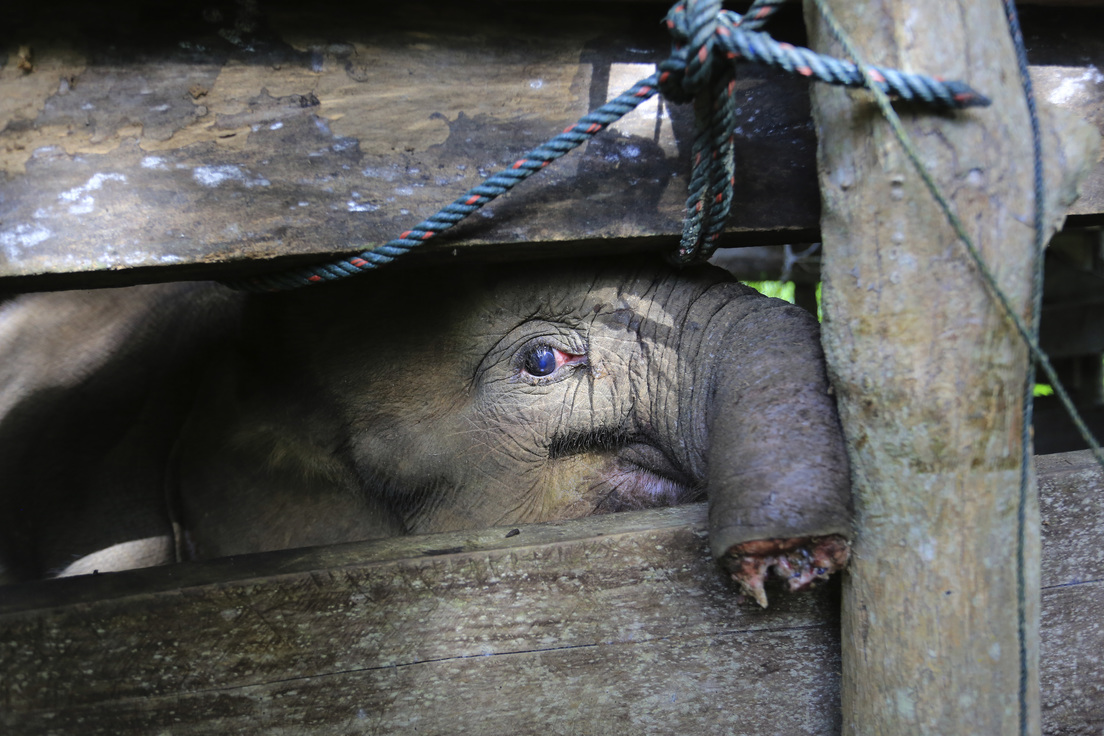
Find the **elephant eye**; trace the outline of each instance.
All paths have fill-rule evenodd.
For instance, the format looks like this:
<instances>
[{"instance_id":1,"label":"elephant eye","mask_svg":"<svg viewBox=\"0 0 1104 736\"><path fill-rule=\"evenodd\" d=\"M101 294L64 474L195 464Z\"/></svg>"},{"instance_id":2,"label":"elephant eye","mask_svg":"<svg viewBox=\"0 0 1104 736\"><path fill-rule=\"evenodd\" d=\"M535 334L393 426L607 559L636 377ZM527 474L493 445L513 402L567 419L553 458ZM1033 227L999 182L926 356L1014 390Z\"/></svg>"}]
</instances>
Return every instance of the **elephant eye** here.
<instances>
[{"instance_id":1,"label":"elephant eye","mask_svg":"<svg viewBox=\"0 0 1104 736\"><path fill-rule=\"evenodd\" d=\"M523 365L524 370L531 375L536 377L547 376L554 372L557 366L557 360L556 351L551 347L547 345L538 345L529 350L525 357Z\"/></svg>"},{"instance_id":2,"label":"elephant eye","mask_svg":"<svg viewBox=\"0 0 1104 736\"><path fill-rule=\"evenodd\" d=\"M517 364L521 378L529 380L547 378L554 381L559 377L566 377L567 373L562 372L561 369L570 366L582 366L587 364L587 355L569 353L540 341L524 349L519 355Z\"/></svg>"}]
</instances>

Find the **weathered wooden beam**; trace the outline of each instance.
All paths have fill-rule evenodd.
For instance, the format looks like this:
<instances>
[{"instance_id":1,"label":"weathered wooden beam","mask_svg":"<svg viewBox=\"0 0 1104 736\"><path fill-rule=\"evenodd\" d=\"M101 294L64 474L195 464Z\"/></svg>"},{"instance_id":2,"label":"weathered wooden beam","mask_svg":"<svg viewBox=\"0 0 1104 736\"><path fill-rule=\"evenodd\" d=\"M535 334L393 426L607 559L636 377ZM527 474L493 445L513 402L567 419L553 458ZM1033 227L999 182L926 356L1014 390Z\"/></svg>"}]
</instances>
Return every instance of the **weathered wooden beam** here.
<instances>
[{"instance_id":1,"label":"weathered wooden beam","mask_svg":"<svg viewBox=\"0 0 1104 736\"><path fill-rule=\"evenodd\" d=\"M417 726L419 733L820 733L840 732L838 591L826 588L808 595L772 597L772 609L738 604L734 587L718 575L704 538L706 508L694 506L558 523L359 543L0 588L0 729L16 734L153 732L204 733L244 730L328 734L363 729L384 733ZM1104 526L1104 475L1085 452L1038 458L1043 520L1043 720L1045 733L1088 733L1101 722L1104 674L1097 661L1104 642L1104 561L1099 554Z\"/></svg>"},{"instance_id":2,"label":"weathered wooden beam","mask_svg":"<svg viewBox=\"0 0 1104 736\"><path fill-rule=\"evenodd\" d=\"M1042 732L1046 734L1091 734L1099 731L1104 723L1104 670L1099 656L1104 650L1104 559L1100 552L1104 542L1104 474L1088 451L1036 457L1042 537L1041 579L1040 672Z\"/></svg>"},{"instance_id":3,"label":"weathered wooden beam","mask_svg":"<svg viewBox=\"0 0 1104 736\"><path fill-rule=\"evenodd\" d=\"M842 633L844 733L1036 733L1039 729L1038 669L1038 517L1034 486L1020 501L1022 404L1028 358L1025 345L979 278L977 269L866 93L819 87L812 89L822 189L824 343L852 459L857 526L851 568L844 585ZM938 68L948 77L968 80L993 100L993 107L940 116L902 109L903 125L1017 314L1028 312L1033 243L1031 132L1005 15L998 0L964 0L941 4L939 13L920 0L888 0L859 4L833 0L828 3L868 63L907 69ZM1079 178L1095 164L1100 142L1095 131L1041 103L1047 185L1047 238L1063 218ZM836 56L845 53L812 3L806 1L811 47Z\"/></svg>"},{"instance_id":4,"label":"weathered wooden beam","mask_svg":"<svg viewBox=\"0 0 1104 736\"><path fill-rule=\"evenodd\" d=\"M280 728L295 732L338 733L364 728L381 734L416 728L419 733L596 733L666 731L705 733L727 731L737 722L742 732L823 732L838 729L834 596L831 590L789 598L766 614L738 604L735 587L719 575L705 541L706 510L696 506L557 524L444 535L357 545L245 561L251 574L210 565L180 566L192 583L174 591L176 570L154 570L32 586L5 596L5 609L21 608L28 599L41 609L0 615L0 727L10 733L34 734L75 729L88 734L150 731L171 726L174 734ZM96 586L110 584L104 599L92 600ZM163 589L142 593L149 580ZM80 603L63 604L70 592Z\"/></svg>"},{"instance_id":5,"label":"weathered wooden beam","mask_svg":"<svg viewBox=\"0 0 1104 736\"><path fill-rule=\"evenodd\" d=\"M641 77L668 53L669 41L659 22L667 5L523 3L490 6L450 2L328 7L324 4L274 3L210 7L114 1L64 6L23 3L6 11L0 63L0 277L22 277L7 288L39 288L199 277L268 265L270 261L355 251L394 237ZM474 253L481 257L530 257L553 248L591 252L670 247L680 229L691 134L690 111L653 102L563 161L556 163L429 250L433 259ZM739 73L736 208L724 245L814 241L819 227L813 139L806 82L748 65ZM1099 10L1036 12L1038 34L1025 19L1044 94L1091 114L1100 126L1102 86L1091 69L1104 67ZM785 40L804 42L796 6L770 27ZM1092 192L1074 212L1104 213L1104 171L1101 167Z\"/></svg>"},{"instance_id":6,"label":"weathered wooden beam","mask_svg":"<svg viewBox=\"0 0 1104 736\"><path fill-rule=\"evenodd\" d=\"M8 181L0 185L1 276L125 269L172 269L178 276L214 262L251 264L273 258L359 250L389 240L654 70L670 44L659 22L666 10L532 4L484 6L446 2L341 7L340 13L299 3L264 4L250 17L225 13L201 17L198 7L164 6L165 19L145 16L127 2L101 4L93 14L76 7L56 42L56 14L24 7L16 36L33 38L32 72L19 71L17 54L10 53L0 81L1 113L0 160ZM435 250L446 255L469 245L583 242L588 251L660 247L680 230L693 112L652 101L593 142L485 209ZM750 67L738 82L746 100L739 117L740 199L755 206L741 206L730 225L733 235L808 240L817 198L815 181L804 175L813 150L804 82Z\"/></svg>"}]
</instances>

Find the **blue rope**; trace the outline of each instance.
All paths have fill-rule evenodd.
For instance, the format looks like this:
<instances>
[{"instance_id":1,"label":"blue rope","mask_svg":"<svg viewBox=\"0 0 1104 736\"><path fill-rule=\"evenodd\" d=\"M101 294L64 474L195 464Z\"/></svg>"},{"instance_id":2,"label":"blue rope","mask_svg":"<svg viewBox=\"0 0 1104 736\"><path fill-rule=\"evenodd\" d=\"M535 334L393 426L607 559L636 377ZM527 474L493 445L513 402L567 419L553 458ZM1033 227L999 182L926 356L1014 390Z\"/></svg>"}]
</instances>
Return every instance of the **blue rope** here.
<instances>
[{"instance_id":1,"label":"blue rope","mask_svg":"<svg viewBox=\"0 0 1104 736\"><path fill-rule=\"evenodd\" d=\"M665 20L674 41L670 57L659 64L658 71L584 117L555 138L526 153L510 167L496 173L396 239L353 256L273 274L253 276L230 285L248 291L279 291L339 279L385 265L448 229L545 166L579 146L659 92L671 102L694 102L696 126L693 148L694 160L682 240L673 258L678 264L704 260L712 254L732 207L734 179L733 134L735 126L734 71L737 61L763 64L829 84L856 87L865 86L864 75L857 65L777 41L758 30L785 0L756 0L744 15L721 9L721 0L688 0L675 4ZM988 105L990 101L963 83L875 67L867 69L875 84L889 96L938 108L951 109Z\"/></svg>"},{"instance_id":2,"label":"blue rope","mask_svg":"<svg viewBox=\"0 0 1104 736\"><path fill-rule=\"evenodd\" d=\"M1031 486L1034 389L1036 374L1034 357L1030 351L1022 401L1021 470L1017 515L1016 573L1018 654L1020 663L1018 696L1019 704L1019 731L1022 736L1027 736L1030 728L1029 698L1030 662L1027 648L1026 513ZM1022 32L1013 0L1003 0L1005 12L1016 55L1018 71L1027 106L1032 136L1034 216L1034 232L1031 292L1029 296L1031 311L1027 326L1037 342L1042 307L1044 250L1046 245L1045 218L1045 185L1041 130Z\"/></svg>"}]
</instances>

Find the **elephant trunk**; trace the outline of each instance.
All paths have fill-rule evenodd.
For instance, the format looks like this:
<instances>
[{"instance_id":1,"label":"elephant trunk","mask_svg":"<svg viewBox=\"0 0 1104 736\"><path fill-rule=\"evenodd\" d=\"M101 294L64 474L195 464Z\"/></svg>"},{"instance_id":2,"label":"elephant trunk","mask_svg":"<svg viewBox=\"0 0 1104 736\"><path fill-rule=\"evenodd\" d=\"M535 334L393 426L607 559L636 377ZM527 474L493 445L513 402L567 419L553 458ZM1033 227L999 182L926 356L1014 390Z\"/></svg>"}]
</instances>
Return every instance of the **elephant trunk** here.
<instances>
[{"instance_id":1,"label":"elephant trunk","mask_svg":"<svg viewBox=\"0 0 1104 736\"><path fill-rule=\"evenodd\" d=\"M724 346L716 351L706 415L706 480L710 503L710 535L713 554L751 596L765 607L764 579L772 571L794 591L824 578L847 563L852 516L849 469L839 418L826 375L817 322L804 310L777 300L736 299L724 308L738 312L713 322L719 334L707 336L708 343Z\"/></svg>"}]
</instances>

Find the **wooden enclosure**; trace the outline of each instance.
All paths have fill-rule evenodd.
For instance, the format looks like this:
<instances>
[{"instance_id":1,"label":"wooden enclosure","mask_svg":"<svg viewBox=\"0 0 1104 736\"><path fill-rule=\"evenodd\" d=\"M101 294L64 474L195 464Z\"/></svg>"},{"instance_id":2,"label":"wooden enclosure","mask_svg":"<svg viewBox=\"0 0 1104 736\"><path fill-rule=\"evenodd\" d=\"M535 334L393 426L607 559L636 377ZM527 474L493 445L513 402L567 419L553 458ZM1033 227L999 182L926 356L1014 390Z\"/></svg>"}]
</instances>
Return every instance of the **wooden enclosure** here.
<instances>
[{"instance_id":1,"label":"wooden enclosure","mask_svg":"<svg viewBox=\"0 0 1104 736\"><path fill-rule=\"evenodd\" d=\"M303 550L0 588L0 732L17 734L108 733L836 733L841 730L840 592L836 585L802 596L775 596L768 612L743 604L709 557L702 506L559 523ZM338 3L215 2L202 6L116 1L13 6L0 30L0 297L19 291L230 277L365 249L394 237L653 70L668 52L663 2ZM686 194L692 111L656 101L644 107L395 268L442 267L461 259L514 259L671 248L677 241ZM1036 458L1042 510L1041 711L1044 734L1095 734L1104 729L1104 476L1084 452ZM808 299L820 273L819 256L792 257L820 239L820 198L807 81L749 65L739 71L736 208L717 259L742 278L795 277ZM1104 163L1097 162L1050 253L1042 338L1087 410L1099 413L1104 347ZM1104 6L1085 2L1020 5L1037 96L1104 128ZM1040 402L1036 444L1052 452L1074 446L1061 414ZM799 4L768 26L777 38L806 44Z\"/></svg>"},{"instance_id":2,"label":"wooden enclosure","mask_svg":"<svg viewBox=\"0 0 1104 736\"><path fill-rule=\"evenodd\" d=\"M357 252L389 240L647 74L669 52L662 3L373 3L329 8L323 3L212 4L208 10L116 0L103 5L63 4L57 13L28 3L14 7L5 29L0 145L4 197L0 204L0 276L10 290L198 278L321 254ZM551 166L416 256L437 260L476 251L482 257L505 258L665 247L681 229L692 122L690 110L651 101L585 147ZM807 243L818 240L819 198L815 176L815 143L805 79L746 64L736 82L746 101L738 110L736 206L724 246ZM1099 10L1027 7L1023 16L1038 94L1104 127L1103 88L1092 70L1104 68L1104 44L1096 32ZM1104 166L1096 167L1071 211L1071 226L1095 224L1104 208ZM770 25L780 40L806 41L797 3Z\"/></svg>"},{"instance_id":3,"label":"wooden enclosure","mask_svg":"<svg viewBox=\"0 0 1104 736\"><path fill-rule=\"evenodd\" d=\"M840 674L838 585L799 596L777 596L769 610L741 603L710 557L705 535L705 508L699 505L524 527L418 537L269 554L8 587L0 600L0 727L11 734L228 733L579 733L825 734L838 732ZM1084 452L1039 458L1043 522L1042 680L1044 733L1095 734L1104 722L1104 686L1099 657L1104 648L1104 564L1099 553L1100 528L1104 527L1104 474Z\"/></svg>"}]
</instances>

